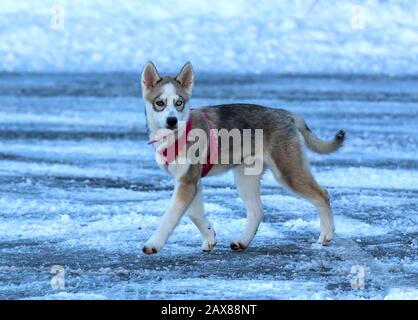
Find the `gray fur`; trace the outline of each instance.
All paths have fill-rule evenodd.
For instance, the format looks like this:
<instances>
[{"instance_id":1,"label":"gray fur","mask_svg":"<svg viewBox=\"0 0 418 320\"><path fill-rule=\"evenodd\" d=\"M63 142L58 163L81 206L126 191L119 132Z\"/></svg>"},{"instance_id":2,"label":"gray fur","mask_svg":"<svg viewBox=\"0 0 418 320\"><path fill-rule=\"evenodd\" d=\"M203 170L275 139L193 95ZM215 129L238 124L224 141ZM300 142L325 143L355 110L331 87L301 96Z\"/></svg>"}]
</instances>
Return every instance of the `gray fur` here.
<instances>
[{"instance_id":1,"label":"gray fur","mask_svg":"<svg viewBox=\"0 0 418 320\"><path fill-rule=\"evenodd\" d=\"M208 135L210 122L214 129L239 130L242 134L244 129L263 129L263 167L270 167L274 176L279 183L310 201L319 210L321 222L321 232L318 242L326 246L332 239L334 232L333 216L327 191L320 187L312 175L304 150L305 146L314 151L322 154L334 152L342 146L345 139L344 131L339 131L331 141L320 140L309 128L302 118L284 109L275 109L253 104L228 104L203 107L190 112L189 103L181 114L183 118L190 115L193 120L193 128L203 129ZM177 186L172 204L164 216L156 232L144 247L144 252L150 254L155 253L160 250L185 211L190 207L192 220L200 230L204 238L203 251L211 251L216 243L214 230L204 216L201 193L200 173L202 169L202 164L190 164L187 170L173 170ZM231 243L231 249L236 250L243 250L248 247L256 232L263 215L263 211L259 194L259 186L262 175L246 176L243 169L246 165L244 161L250 154L234 154L238 149L236 143L243 143L234 141L227 146L223 145L218 135L218 155L226 153L233 159L235 155L241 158L241 163L215 164L208 175L220 174L228 170L233 169L239 192L247 207L247 224L244 232L240 239ZM165 77L153 82L152 88L143 88L143 96L147 104L152 104L161 93L162 87L167 83L172 83L175 87L177 94L189 101L194 78L192 66L188 62L176 78ZM151 70L150 74L151 80L155 80L157 72L154 66L148 64L146 68ZM151 82L145 79L143 72L143 83Z\"/></svg>"}]
</instances>

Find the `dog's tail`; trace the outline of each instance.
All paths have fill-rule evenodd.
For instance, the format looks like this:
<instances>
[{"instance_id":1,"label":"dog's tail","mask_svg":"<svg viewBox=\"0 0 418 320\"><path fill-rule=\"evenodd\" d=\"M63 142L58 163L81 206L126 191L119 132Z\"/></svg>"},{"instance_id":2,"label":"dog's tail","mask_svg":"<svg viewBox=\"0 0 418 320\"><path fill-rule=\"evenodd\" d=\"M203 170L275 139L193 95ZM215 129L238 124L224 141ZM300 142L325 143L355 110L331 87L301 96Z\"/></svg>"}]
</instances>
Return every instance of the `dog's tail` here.
<instances>
[{"instance_id":1,"label":"dog's tail","mask_svg":"<svg viewBox=\"0 0 418 320\"><path fill-rule=\"evenodd\" d=\"M304 120L300 117L292 113L291 116L293 119L296 127L300 131L304 138L306 144L309 149L315 152L322 154L326 154L331 153L337 150L344 145L345 137L345 131L341 130L337 133L333 139L329 141L322 140L315 135L308 126Z\"/></svg>"}]
</instances>

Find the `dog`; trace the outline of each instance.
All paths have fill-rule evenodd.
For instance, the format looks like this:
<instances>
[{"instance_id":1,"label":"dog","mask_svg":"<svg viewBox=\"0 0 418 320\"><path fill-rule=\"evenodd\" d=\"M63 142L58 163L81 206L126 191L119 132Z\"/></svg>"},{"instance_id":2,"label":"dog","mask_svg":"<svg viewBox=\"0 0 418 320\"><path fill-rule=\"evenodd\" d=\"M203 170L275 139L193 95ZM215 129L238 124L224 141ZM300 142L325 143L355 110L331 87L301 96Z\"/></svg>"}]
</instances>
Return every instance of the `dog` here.
<instances>
[{"instance_id":1,"label":"dog","mask_svg":"<svg viewBox=\"0 0 418 320\"><path fill-rule=\"evenodd\" d=\"M161 76L152 62L148 62L143 69L141 77L142 96L144 100L146 121L151 141L155 146L159 166L174 177L175 187L171 203L162 218L155 232L143 247L144 254L154 254L160 251L186 211L199 230L203 239L202 250L209 253L217 243L215 230L205 216L204 212L201 181L202 176L220 174L232 169L239 194L246 206L247 216L245 229L240 238L231 242L230 246L231 250L244 250L248 248L258 229L263 217L263 211L260 195L260 181L265 168L270 168L275 178L280 184L311 202L320 213L320 235L317 241L323 245L328 245L334 236L334 224L328 192L318 185L311 172L304 150L305 146L316 153L327 154L336 151L344 144L345 132L341 129L330 142L319 139L311 130L302 118L288 111L249 104L229 104L206 107L192 110L189 105L194 83L194 72L191 62L186 63L176 77ZM159 135L160 130L173 134L175 142L174 159L177 155L180 143L175 140L185 136L184 131L198 129L211 137L197 144L205 150L206 155L215 154L217 159L214 163L195 163L183 158L183 163L161 159L167 148L167 135ZM262 129L261 138L251 137L251 144L262 142L262 151L257 156L252 149L244 152L241 147L242 141L222 142L218 135L213 138L212 132L223 129L236 131L243 134L246 129ZM249 162L261 164L262 170L251 174L246 174L246 170L250 168ZM184 151L192 147L191 139L187 138L184 147ZM231 162L223 161L224 155L240 160ZM188 128L180 130L180 123L186 123Z\"/></svg>"}]
</instances>

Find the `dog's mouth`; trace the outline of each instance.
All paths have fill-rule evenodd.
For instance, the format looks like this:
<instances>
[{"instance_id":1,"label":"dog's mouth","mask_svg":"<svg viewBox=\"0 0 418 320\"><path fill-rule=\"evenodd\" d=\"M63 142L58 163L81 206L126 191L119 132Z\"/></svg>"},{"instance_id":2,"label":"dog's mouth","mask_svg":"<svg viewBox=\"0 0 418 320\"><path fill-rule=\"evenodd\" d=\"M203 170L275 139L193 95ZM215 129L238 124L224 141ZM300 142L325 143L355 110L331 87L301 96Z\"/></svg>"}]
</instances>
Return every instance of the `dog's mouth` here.
<instances>
[{"instance_id":1,"label":"dog's mouth","mask_svg":"<svg viewBox=\"0 0 418 320\"><path fill-rule=\"evenodd\" d=\"M155 135L148 141L148 144L153 144L155 143L163 140L169 136L176 136L177 134L177 129L175 128L171 129L166 127L162 127L164 128L159 129Z\"/></svg>"},{"instance_id":2,"label":"dog's mouth","mask_svg":"<svg viewBox=\"0 0 418 320\"><path fill-rule=\"evenodd\" d=\"M174 131L177 129L177 125L171 126L167 125L166 128L167 129Z\"/></svg>"}]
</instances>

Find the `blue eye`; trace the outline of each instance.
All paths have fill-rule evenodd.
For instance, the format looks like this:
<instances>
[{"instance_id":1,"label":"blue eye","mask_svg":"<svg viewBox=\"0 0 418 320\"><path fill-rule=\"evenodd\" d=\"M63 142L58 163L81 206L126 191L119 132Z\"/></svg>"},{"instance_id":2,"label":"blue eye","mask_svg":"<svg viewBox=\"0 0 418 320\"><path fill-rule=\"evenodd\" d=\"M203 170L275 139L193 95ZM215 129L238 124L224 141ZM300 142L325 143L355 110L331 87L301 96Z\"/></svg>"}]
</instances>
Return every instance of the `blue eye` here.
<instances>
[{"instance_id":1,"label":"blue eye","mask_svg":"<svg viewBox=\"0 0 418 320\"><path fill-rule=\"evenodd\" d=\"M175 104L176 106L180 107L183 103L183 101L181 100L177 100Z\"/></svg>"}]
</instances>

